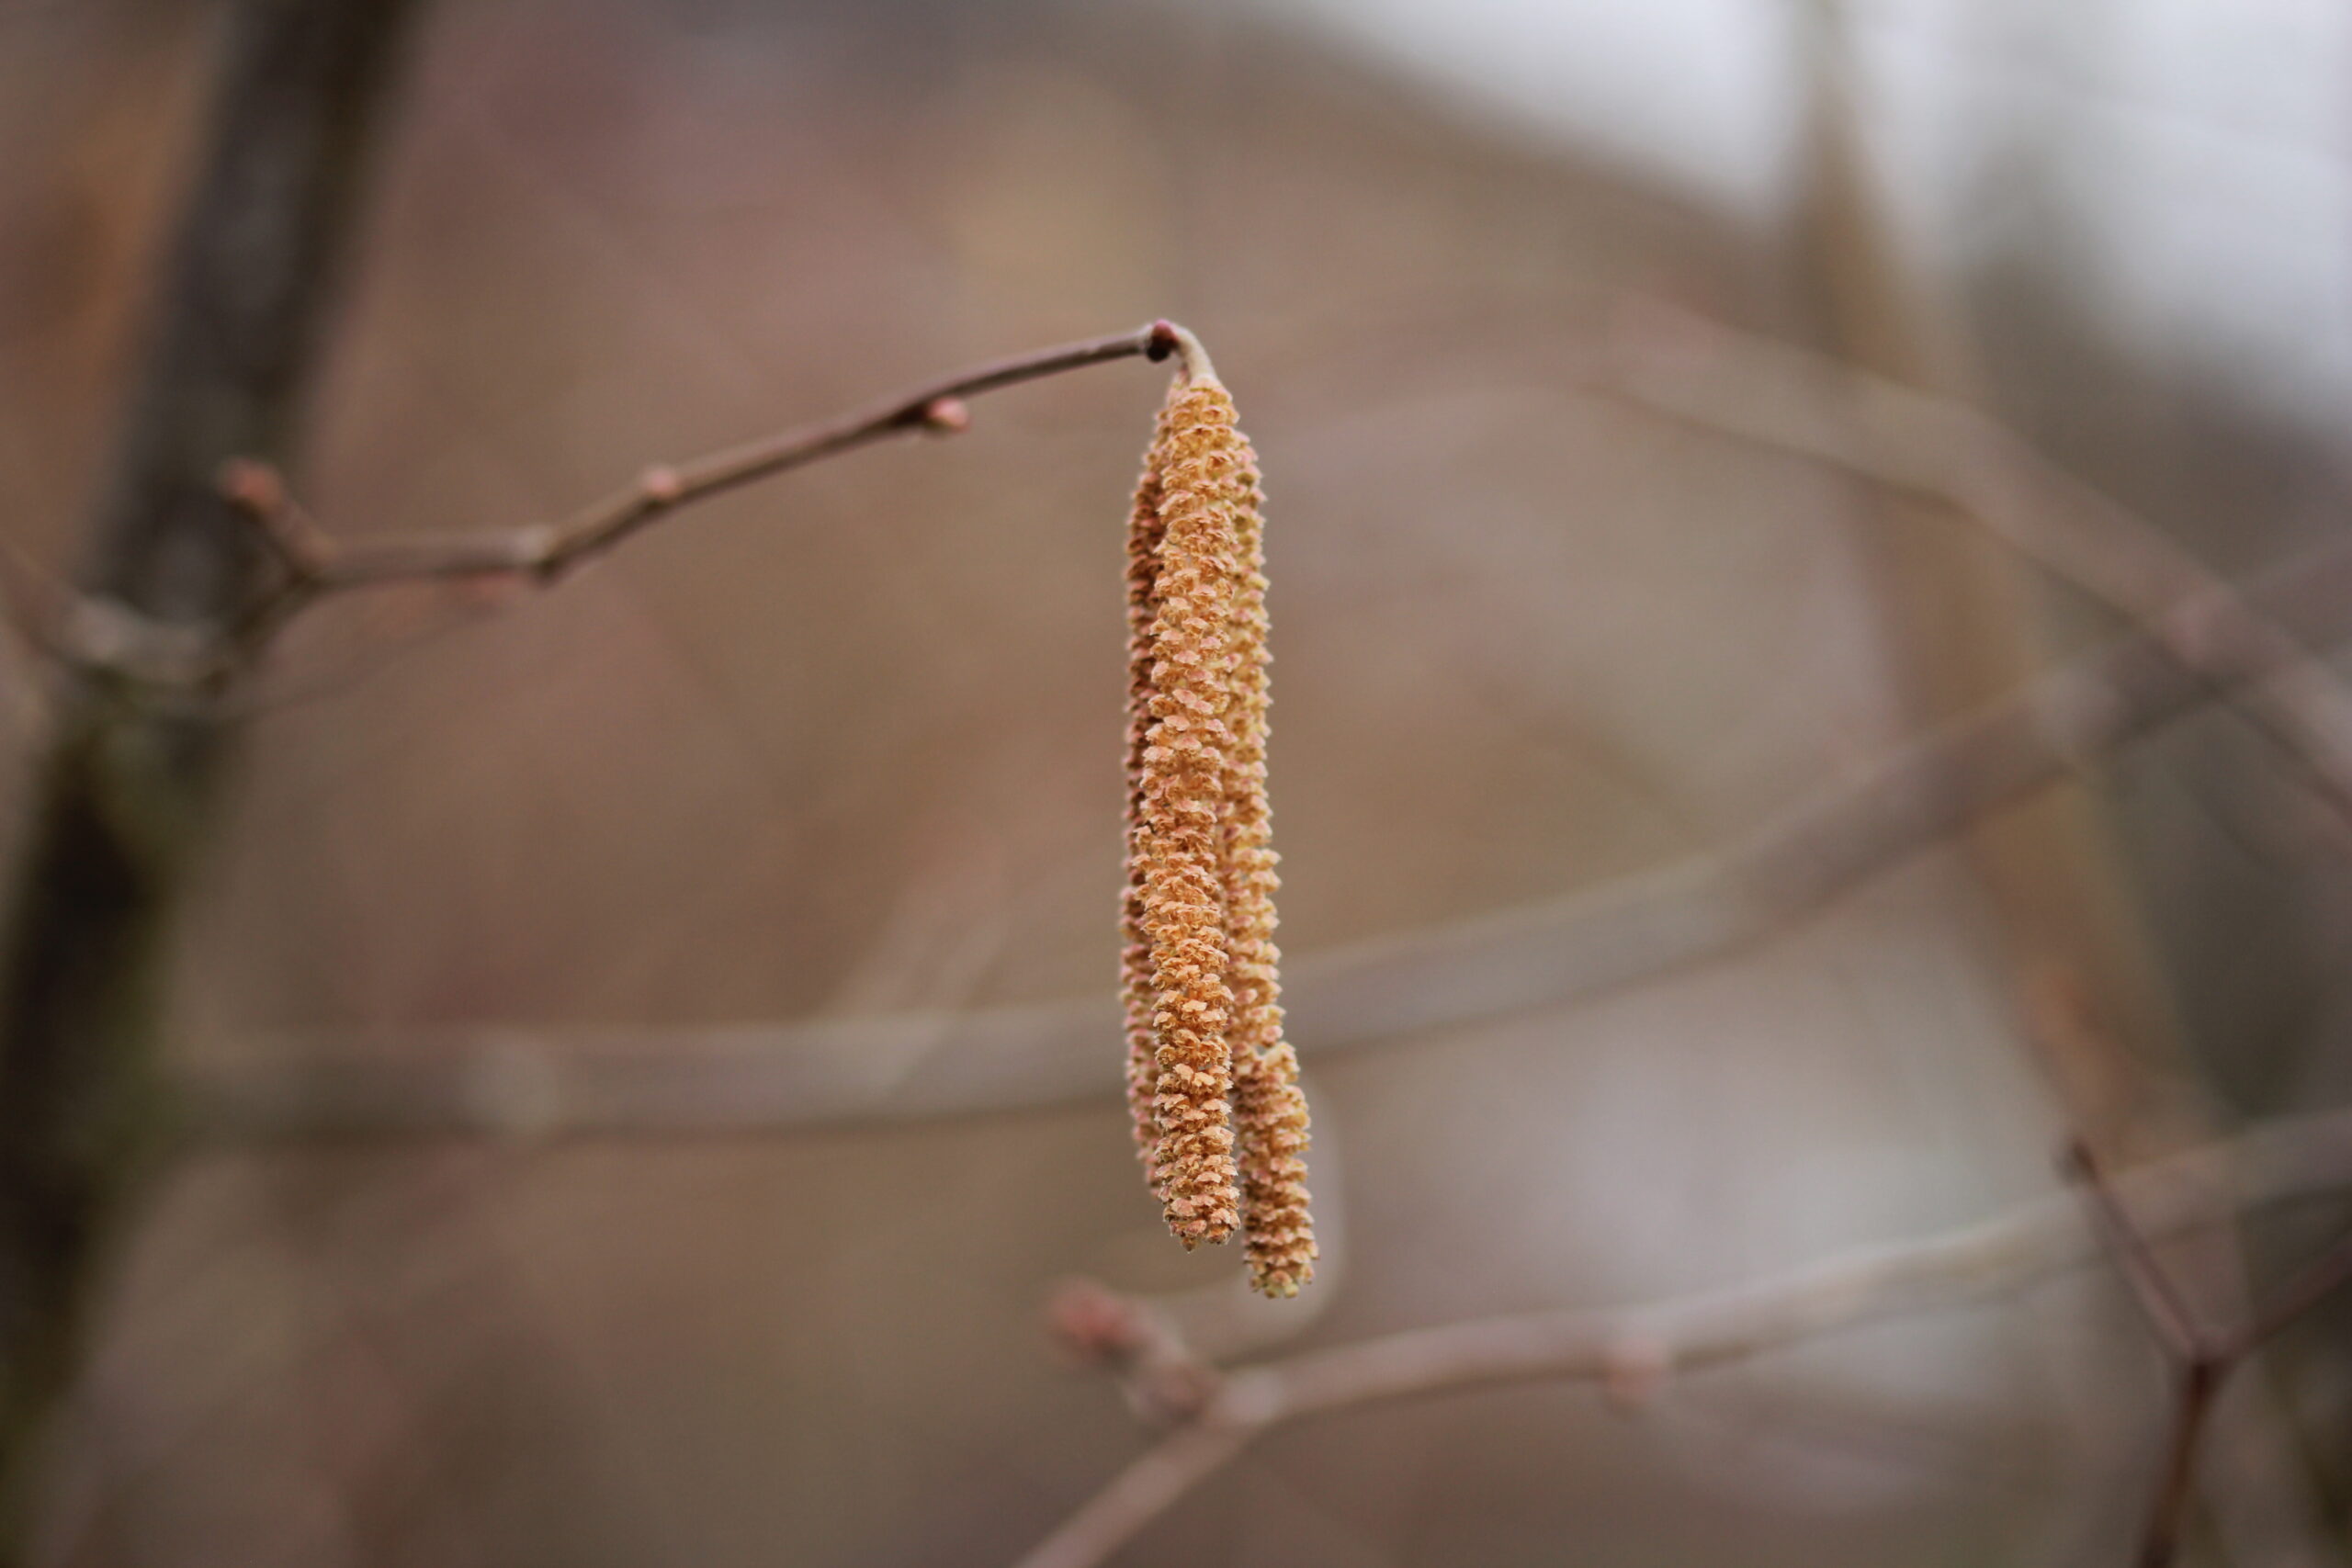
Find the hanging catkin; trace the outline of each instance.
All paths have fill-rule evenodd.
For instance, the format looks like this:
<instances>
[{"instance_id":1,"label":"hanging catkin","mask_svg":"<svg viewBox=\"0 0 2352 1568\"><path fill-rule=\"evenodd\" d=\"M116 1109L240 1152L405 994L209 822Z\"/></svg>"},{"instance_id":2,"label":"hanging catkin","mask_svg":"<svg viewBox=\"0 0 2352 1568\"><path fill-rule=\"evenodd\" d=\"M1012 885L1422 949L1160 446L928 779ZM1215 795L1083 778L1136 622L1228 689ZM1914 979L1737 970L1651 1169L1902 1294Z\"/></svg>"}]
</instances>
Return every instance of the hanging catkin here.
<instances>
[{"instance_id":1,"label":"hanging catkin","mask_svg":"<svg viewBox=\"0 0 2352 1568\"><path fill-rule=\"evenodd\" d=\"M1153 626L1159 551L1163 534L1158 511L1160 495L1159 464L1167 421L1164 410L1135 494L1128 537L1127 603L1129 671L1125 820L1127 873L1122 908L1123 974L1122 991L1128 1048L1127 1069L1128 1100L1138 1149L1149 1185L1159 1194L1156 1047L1152 1022L1157 1002L1153 950L1145 915L1142 874L1148 849L1145 834L1145 751L1149 743Z\"/></svg>"},{"instance_id":2,"label":"hanging catkin","mask_svg":"<svg viewBox=\"0 0 2352 1568\"><path fill-rule=\"evenodd\" d=\"M1253 1283L1269 1296L1289 1296L1311 1278L1316 1249L1304 1180L1308 1119L1294 1052L1282 1032L1273 895L1278 886L1266 784L1266 749L1270 689L1263 562L1263 502L1254 454L1237 428L1232 431L1249 498L1237 520L1228 729L1231 735L1225 813L1225 870L1227 943L1235 1005L1229 1039L1234 1066L1234 1110L1247 1249ZM1221 418L1231 420L1230 400L1222 400Z\"/></svg>"},{"instance_id":3,"label":"hanging catkin","mask_svg":"<svg viewBox=\"0 0 2352 1568\"><path fill-rule=\"evenodd\" d=\"M1162 412L1131 512L1129 572L1128 885L1123 911L1130 1101L1148 1174L1174 1233L1190 1247L1244 1229L1253 1282L1269 1295L1292 1295L1310 1276L1315 1251L1303 1179L1307 1121L1294 1054L1283 1038L1273 932L1274 863L1264 784L1268 692L1261 487L1254 455L1236 426L1232 401L1193 342L1183 338L1185 370Z\"/></svg>"}]
</instances>

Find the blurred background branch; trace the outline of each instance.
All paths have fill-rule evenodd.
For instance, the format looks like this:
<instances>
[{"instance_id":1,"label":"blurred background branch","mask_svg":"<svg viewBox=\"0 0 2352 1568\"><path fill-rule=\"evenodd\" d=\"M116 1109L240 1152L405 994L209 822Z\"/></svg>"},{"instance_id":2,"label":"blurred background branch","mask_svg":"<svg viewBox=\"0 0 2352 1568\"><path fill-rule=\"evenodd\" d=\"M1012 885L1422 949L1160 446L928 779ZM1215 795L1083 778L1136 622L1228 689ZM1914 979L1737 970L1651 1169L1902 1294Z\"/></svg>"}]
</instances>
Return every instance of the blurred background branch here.
<instances>
[{"instance_id":1,"label":"blurred background branch","mask_svg":"<svg viewBox=\"0 0 2352 1568\"><path fill-rule=\"evenodd\" d=\"M1632 311L1619 343L1618 376L1602 384L1672 417L1846 468L1881 484L1937 498L2058 577L2111 606L2155 637L2182 666L2232 681L2233 702L2304 770L2338 814L2352 819L2352 692L2299 642L2256 613L2234 588L2156 529L2047 461L2022 440L1973 409L1763 338L1645 304ZM2233 675L2250 658L2271 671L2239 693Z\"/></svg>"},{"instance_id":2,"label":"blurred background branch","mask_svg":"<svg viewBox=\"0 0 2352 1568\"><path fill-rule=\"evenodd\" d=\"M2175 1286L2155 1248L2156 1236L2086 1143L2077 1138L2067 1147L2062 1162L2070 1179L2082 1184L2099 1215L2100 1234L2172 1366L2177 1400L2156 1484L2153 1489L2136 1559L2139 1568L2165 1568L2178 1556L2188 1506L2194 1487L2200 1442L2225 1384L2263 1345L2318 1305L2352 1277L2352 1235L2346 1235L2302 1265L2246 1323L2218 1332L2203 1323Z\"/></svg>"},{"instance_id":3,"label":"blurred background branch","mask_svg":"<svg viewBox=\"0 0 2352 1568\"><path fill-rule=\"evenodd\" d=\"M2134 633L2043 672L2008 698L1935 731L1714 853L1539 905L1295 959L1286 968L1285 998L1301 1052L1313 1056L1414 1037L1655 979L1784 931L1860 883L2242 684L2267 679L2305 656L2283 635L2233 639L2184 664L2167 631ZM233 1141L360 1137L659 1137L752 1134L1027 1109L1107 1095L1116 1085L1101 1043L1117 1021L1108 997L1078 1002L728 1028L540 1032L516 1026L424 1043L365 1065L338 1053L280 1043L267 1058L183 1084L199 1134ZM2352 636L2352 547L2338 547L2270 572L2247 590L2247 603L2313 643Z\"/></svg>"},{"instance_id":4,"label":"blurred background branch","mask_svg":"<svg viewBox=\"0 0 2352 1568\"><path fill-rule=\"evenodd\" d=\"M1544 1379L1592 1382L1632 1408L1660 1395L1668 1378L1765 1353L1891 1315L1947 1310L2021 1287L2099 1257L2106 1234L2064 1194L2040 1199L1970 1226L1813 1265L1789 1274L1668 1302L1600 1311L1555 1311L1442 1325L1222 1371L1194 1359L1149 1312L1104 1294L1064 1296L1053 1314L1063 1343L1122 1378L1138 1412L1175 1428L1023 1558L1019 1568L1094 1568L1252 1442L1283 1425L1381 1402L1498 1382ZM2129 1237L2136 1258L2153 1239L2227 1221L2230 1214L2333 1193L2352 1183L2352 1113L2338 1112L2251 1129L2238 1138L2101 1181L2113 1205L2130 1204ZM2337 1247L2320 1257L2279 1297L2299 1314L2344 1280L2345 1260ZM2182 1349L2183 1361L2211 1382L2224 1363ZM2167 1494L2186 1495L2184 1472L2163 1482ZM2169 1534L2164 1554L2142 1556L2148 1568L2170 1560ZM2210 1388L2196 1399L2197 1419L2210 1404ZM2233 1360L2252 1343L2232 1339ZM2264 1336L2283 1324L2266 1318Z\"/></svg>"}]
</instances>

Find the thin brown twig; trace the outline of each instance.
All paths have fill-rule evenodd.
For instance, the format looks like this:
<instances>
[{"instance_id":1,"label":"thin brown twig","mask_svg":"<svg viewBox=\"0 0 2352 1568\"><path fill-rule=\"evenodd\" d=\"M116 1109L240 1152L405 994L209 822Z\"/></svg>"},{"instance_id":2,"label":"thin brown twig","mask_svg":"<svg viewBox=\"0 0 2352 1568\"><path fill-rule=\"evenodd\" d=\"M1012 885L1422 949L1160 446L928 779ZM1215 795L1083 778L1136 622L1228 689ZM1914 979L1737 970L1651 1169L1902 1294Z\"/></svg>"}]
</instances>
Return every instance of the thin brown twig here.
<instances>
[{"instance_id":1,"label":"thin brown twig","mask_svg":"<svg viewBox=\"0 0 2352 1568\"><path fill-rule=\"evenodd\" d=\"M1125 1544L1142 1528L1238 1455L1259 1434L1260 1427L1204 1419L1180 1427L1133 1461L1110 1483L1070 1515L1023 1559L1018 1568L1095 1568Z\"/></svg>"},{"instance_id":2,"label":"thin brown twig","mask_svg":"<svg viewBox=\"0 0 2352 1568\"><path fill-rule=\"evenodd\" d=\"M2270 1306L2256 1315L2243 1330L2233 1348L2242 1356L2266 1344L2352 1280L2352 1234L2347 1234L2314 1258L2279 1292Z\"/></svg>"},{"instance_id":3,"label":"thin brown twig","mask_svg":"<svg viewBox=\"0 0 2352 1568\"><path fill-rule=\"evenodd\" d=\"M2158 1479L2140 1533L2135 1560L2140 1568L2164 1568L2175 1559L2196 1476L2196 1458L2217 1398L2231 1367L2220 1345L2199 1325L2154 1254L2153 1242L2137 1223L2089 1145L2079 1137L2070 1141L2061 1157L2061 1169L2088 1194L2099 1222L2100 1234L2173 1367L2176 1389Z\"/></svg>"},{"instance_id":4,"label":"thin brown twig","mask_svg":"<svg viewBox=\"0 0 2352 1568\"><path fill-rule=\"evenodd\" d=\"M2332 1562L2321 1502L2306 1491L2292 1447L2292 1425L2268 1388L2256 1380L2230 1413L2218 1405L2220 1388L2201 1346L2212 1334L2188 1308L2182 1267L2194 1267L2208 1309L2251 1320L2255 1297L2240 1224L2222 1224L2159 1264L2104 1179L2105 1163L2094 1152L2107 1137L2117 1153L2144 1154L2153 1136L2160 1147L2211 1137L2210 1120L2177 1085L2138 1072L2146 1066L2109 1031L2068 971L2044 971L2028 989L2029 1037L2043 1047L2074 1137L2061 1157L2061 1170L2090 1190L2111 1246L2173 1362L2175 1386L2156 1495L2193 1487L2212 1511L2216 1536L2229 1556L2288 1566Z\"/></svg>"},{"instance_id":5,"label":"thin brown twig","mask_svg":"<svg viewBox=\"0 0 2352 1568\"><path fill-rule=\"evenodd\" d=\"M2098 1258L2103 1243L2071 1196L2054 1192L1976 1224L1927 1237L1853 1252L1775 1277L1646 1305L1597 1311L1566 1310L1475 1320L1400 1333L1230 1370L1202 1369L1213 1393L1023 1560L1019 1568L1095 1568L1256 1438L1290 1423L1395 1399L1534 1380L1590 1382L1623 1403L1648 1397L1672 1374L1725 1364L1872 1321L1967 1304L2014 1290ZM2233 1193L2233 1213L2335 1191L2352 1184L2352 1110L2272 1122L2229 1141L2158 1161L2110 1179L2146 1237L2166 1236L2219 1222L2206 1193L2220 1185Z\"/></svg>"},{"instance_id":6,"label":"thin brown twig","mask_svg":"<svg viewBox=\"0 0 2352 1568\"><path fill-rule=\"evenodd\" d=\"M2146 1514L2135 1559L2138 1568L2167 1568L2177 1557L2194 1486L2199 1450L2216 1404L2233 1375L2260 1347L2352 1278L2352 1236L2344 1237L2301 1269L2270 1307L2229 1332L2200 1325L2157 1257L2149 1223L2134 1212L2087 1144L2078 1138L2068 1144L2061 1167L2088 1195L2100 1221L2100 1233L2173 1366L2176 1392L2163 1461Z\"/></svg>"},{"instance_id":7,"label":"thin brown twig","mask_svg":"<svg viewBox=\"0 0 2352 1568\"><path fill-rule=\"evenodd\" d=\"M2352 819L2352 693L2301 644L2257 611L2240 592L2151 524L2052 463L2021 437L1973 408L1721 324L1650 305L1643 310L1657 329L1623 333L1609 389L1670 417L1838 467L1882 484L1943 501L2033 562L2141 624L2188 669L2210 673L2259 657L2271 672L2233 700L2248 719L2292 757L2339 815Z\"/></svg>"},{"instance_id":8,"label":"thin brown twig","mask_svg":"<svg viewBox=\"0 0 2352 1568\"><path fill-rule=\"evenodd\" d=\"M2078 1138L2070 1141L2062 1155L2061 1169L2089 1194L2113 1251L2149 1322L2170 1354L2187 1363L2209 1354L2212 1343L2155 1257L2150 1242L2114 1190L2103 1164L2086 1142Z\"/></svg>"},{"instance_id":9,"label":"thin brown twig","mask_svg":"<svg viewBox=\"0 0 2352 1568\"><path fill-rule=\"evenodd\" d=\"M1668 330L1646 340L1628 333L1617 387L1645 406L1734 436L1828 462L1877 482L1941 501L2033 562L2136 621L2186 670L2206 674L2257 656L2272 672L2231 693L2233 705L2296 766L2341 820L2352 820L2352 694L2297 640L2257 612L2239 592L2155 527L2051 462L2018 435L1972 408L1774 343L1693 318L1652 313ZM2120 1264L2176 1367L2178 1390L2161 1483L2143 1539L2142 1563L2156 1568L2175 1556L2199 1445L2221 1392L2244 1352L2229 1352L2198 1325L2104 1182L2087 1147L2077 1143L2069 1162L2104 1212ZM1662 337L1683 353L1657 353Z\"/></svg>"},{"instance_id":10,"label":"thin brown twig","mask_svg":"<svg viewBox=\"0 0 2352 1568\"><path fill-rule=\"evenodd\" d=\"M258 647L310 603L332 593L397 583L512 576L546 583L623 542L663 516L767 478L898 435L913 433L951 434L969 427L968 398L1099 364L1138 356L1157 361L1180 354L1189 365L1200 353L1193 335L1163 319L1132 332L1071 343L976 367L842 416L683 461L647 467L635 480L551 525L357 545L338 543L293 501L280 475L265 464L240 458L222 467L220 491L248 515L283 569L281 581L253 605L232 634L241 651Z\"/></svg>"},{"instance_id":11,"label":"thin brown twig","mask_svg":"<svg viewBox=\"0 0 2352 1568\"><path fill-rule=\"evenodd\" d=\"M35 562L20 546L0 539L0 619L28 657L47 667L88 671L103 671L135 682L168 687L186 683L206 656L210 640L201 630L145 616L115 596L85 592Z\"/></svg>"},{"instance_id":12,"label":"thin brown twig","mask_svg":"<svg viewBox=\"0 0 2352 1568\"><path fill-rule=\"evenodd\" d=\"M2166 1568L2177 1557L2196 1479L2197 1459L2213 1409L2230 1368L2208 1356L2199 1355L2180 1363L2177 1370L2177 1391L2158 1483L2149 1506L2134 1558L2137 1568Z\"/></svg>"}]
</instances>

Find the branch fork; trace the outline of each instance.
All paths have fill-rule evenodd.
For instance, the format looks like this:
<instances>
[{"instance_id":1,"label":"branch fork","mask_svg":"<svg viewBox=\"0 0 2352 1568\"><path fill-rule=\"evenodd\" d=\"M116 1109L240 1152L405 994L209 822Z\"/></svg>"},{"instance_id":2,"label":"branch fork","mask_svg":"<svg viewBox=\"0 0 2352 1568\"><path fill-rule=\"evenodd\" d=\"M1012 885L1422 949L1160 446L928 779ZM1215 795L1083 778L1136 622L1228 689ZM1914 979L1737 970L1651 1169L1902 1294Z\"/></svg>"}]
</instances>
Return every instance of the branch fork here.
<instances>
[{"instance_id":1,"label":"branch fork","mask_svg":"<svg viewBox=\"0 0 2352 1568\"><path fill-rule=\"evenodd\" d=\"M2352 1278L2352 1235L2347 1235L2305 1265L2268 1307L2232 1328L2217 1328L2200 1321L2156 1256L2154 1242L2086 1140L2075 1138L2061 1156L2061 1170L2088 1195L2098 1218L2100 1233L2157 1340L2172 1363L2176 1390L2174 1413L2160 1479L2151 1502L2136 1560L2139 1568L2166 1568L2177 1555L2200 1442L2213 1408L2231 1378L2262 1346Z\"/></svg>"}]
</instances>

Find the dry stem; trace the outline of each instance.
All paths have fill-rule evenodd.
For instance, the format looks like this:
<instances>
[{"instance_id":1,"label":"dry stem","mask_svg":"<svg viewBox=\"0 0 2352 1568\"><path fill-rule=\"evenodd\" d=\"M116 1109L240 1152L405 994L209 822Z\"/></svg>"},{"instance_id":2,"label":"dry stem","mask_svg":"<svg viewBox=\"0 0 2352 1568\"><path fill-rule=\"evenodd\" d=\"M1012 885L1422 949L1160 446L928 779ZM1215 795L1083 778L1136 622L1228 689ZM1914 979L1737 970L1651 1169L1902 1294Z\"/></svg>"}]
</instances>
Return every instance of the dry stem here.
<instances>
[{"instance_id":1,"label":"dry stem","mask_svg":"<svg viewBox=\"0 0 2352 1568\"><path fill-rule=\"evenodd\" d=\"M2272 671L2232 700L2296 762L2340 816L2352 820L2352 694L2299 642L2254 608L2235 588L2149 523L2052 463L2020 437L1971 408L1719 324L1651 307L1661 330L1653 336L1629 334L1614 388L1644 405L1691 423L1842 468L1878 483L1941 500L2035 563L2139 623L2188 669L2208 672L2259 659Z\"/></svg>"},{"instance_id":2,"label":"dry stem","mask_svg":"<svg viewBox=\"0 0 2352 1568\"><path fill-rule=\"evenodd\" d=\"M2066 1149L2063 1168L2087 1192L2099 1217L2101 1233L2175 1371L2176 1399L2159 1482L2151 1500L2136 1558L2139 1568L2166 1568L2175 1561L2195 1479L2198 1450L2215 1405L2234 1372L2265 1343L2352 1278L2352 1235L2346 1235L2312 1259L2279 1293L2272 1304L2233 1329L2219 1331L2200 1324L2157 1257L2149 1224L2133 1207L2086 1143L2078 1139Z\"/></svg>"},{"instance_id":3,"label":"dry stem","mask_svg":"<svg viewBox=\"0 0 2352 1568\"><path fill-rule=\"evenodd\" d=\"M548 583L671 513L759 480L896 435L912 433L953 434L969 427L967 398L1120 358L1205 360L1190 333L1162 320L1133 332L1077 342L979 366L834 419L679 462L650 466L628 484L552 525L352 546L336 542L292 500L280 476L266 464L239 458L222 467L220 491L251 517L282 569L281 580L230 629L220 660L231 663L254 652L311 603L335 593L395 583L506 576Z\"/></svg>"},{"instance_id":4,"label":"dry stem","mask_svg":"<svg viewBox=\"0 0 2352 1568\"><path fill-rule=\"evenodd\" d=\"M1387 1336L1222 1372L1202 1368L1195 1380L1213 1392L1165 1438L1060 1525L1018 1568L1093 1568L1178 1500L1265 1433L1293 1422L1383 1401L1491 1384L1536 1381L1585 1381L1622 1397L1645 1397L1670 1375L1740 1359L1868 1322L1963 1304L2018 1288L2098 1256L2100 1237L2064 1193L2025 1202L1986 1221L1917 1240L1863 1249L1762 1280L1633 1308L1544 1312L1470 1321ZM2352 1184L2352 1111L2274 1121L2228 1142L2163 1160L2113 1179L2143 1236L2159 1237L2219 1222L2199 1193L2231 1187L2240 1212L2338 1190ZM2324 1280L2352 1273L2352 1258L2330 1254L2318 1268ZM2306 1286L2290 1288L2282 1300L2309 1294ZM1172 1378L1163 1353L1155 1376Z\"/></svg>"}]
</instances>

